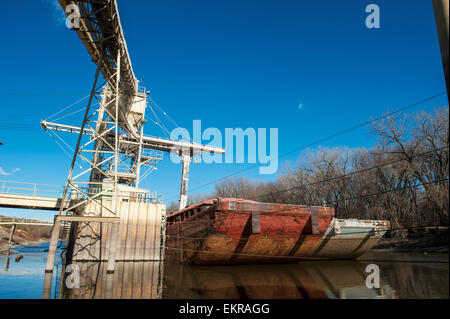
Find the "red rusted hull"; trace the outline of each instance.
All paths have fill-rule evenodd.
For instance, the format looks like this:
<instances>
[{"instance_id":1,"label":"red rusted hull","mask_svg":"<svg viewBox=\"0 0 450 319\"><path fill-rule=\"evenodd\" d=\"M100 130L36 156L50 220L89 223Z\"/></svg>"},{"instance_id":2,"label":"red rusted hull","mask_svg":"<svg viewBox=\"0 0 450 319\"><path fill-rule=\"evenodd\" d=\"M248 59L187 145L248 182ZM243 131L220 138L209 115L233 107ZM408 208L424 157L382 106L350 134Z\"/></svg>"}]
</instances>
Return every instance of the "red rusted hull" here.
<instances>
[{"instance_id":1,"label":"red rusted hull","mask_svg":"<svg viewBox=\"0 0 450 319\"><path fill-rule=\"evenodd\" d=\"M183 209L168 216L166 231L166 260L194 264L229 264L283 262L296 262L308 256L314 258L315 251L320 248L323 236L327 230L334 216L334 209L329 207L313 207L296 205L274 204L261 203L239 199L220 199L206 201Z\"/></svg>"}]
</instances>

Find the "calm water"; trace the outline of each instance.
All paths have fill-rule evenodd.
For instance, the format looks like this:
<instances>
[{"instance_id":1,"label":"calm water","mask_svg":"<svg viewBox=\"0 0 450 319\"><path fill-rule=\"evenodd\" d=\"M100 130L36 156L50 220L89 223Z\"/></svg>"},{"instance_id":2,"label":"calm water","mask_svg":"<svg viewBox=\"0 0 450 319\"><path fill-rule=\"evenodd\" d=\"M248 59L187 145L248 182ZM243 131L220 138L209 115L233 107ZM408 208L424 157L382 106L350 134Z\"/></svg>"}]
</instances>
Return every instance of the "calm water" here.
<instances>
[{"instance_id":1,"label":"calm water","mask_svg":"<svg viewBox=\"0 0 450 319\"><path fill-rule=\"evenodd\" d=\"M191 266L154 262L138 262L116 263L116 272L106 276L105 263L77 263L80 274L80 288L65 288L60 292L61 261L58 257L53 276L46 281L44 297L53 298L92 298L292 298L449 298L449 277L448 254L431 254L389 253L377 251L368 253L357 261L307 261L296 264L228 266ZM37 246L16 248L17 255L0 256L0 299L33 298L42 298L44 290L44 273L48 244L44 244ZM366 289L366 268L367 264L377 264L380 270L380 288ZM18 255L24 257L15 262Z\"/></svg>"},{"instance_id":2,"label":"calm water","mask_svg":"<svg viewBox=\"0 0 450 319\"><path fill-rule=\"evenodd\" d=\"M47 255L48 243L44 243L36 246L25 246L12 249L16 253L9 256L0 256L0 299L31 299L42 298L44 278L44 272ZM60 278L61 270L61 264L62 260L59 256L62 250L58 249L57 256L55 263L55 274L52 279L52 294L54 298L58 296L58 289L55 289ZM18 261L15 259L20 256L24 256Z\"/></svg>"}]
</instances>

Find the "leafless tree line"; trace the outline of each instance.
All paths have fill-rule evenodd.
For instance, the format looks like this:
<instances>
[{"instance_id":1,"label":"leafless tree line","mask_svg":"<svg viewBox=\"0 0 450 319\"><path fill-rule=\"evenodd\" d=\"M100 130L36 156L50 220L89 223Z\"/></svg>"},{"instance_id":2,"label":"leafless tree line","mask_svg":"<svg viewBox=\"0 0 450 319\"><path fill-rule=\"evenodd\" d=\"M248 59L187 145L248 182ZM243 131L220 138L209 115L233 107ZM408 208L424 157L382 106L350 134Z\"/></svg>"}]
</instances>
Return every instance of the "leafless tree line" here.
<instances>
[{"instance_id":1,"label":"leafless tree line","mask_svg":"<svg viewBox=\"0 0 450 319\"><path fill-rule=\"evenodd\" d=\"M392 228L427 226L448 226L449 196L449 142L448 135L449 115L448 106L429 112L423 111L413 114L387 116L383 120L374 122L370 132L378 141L372 149L362 148L352 149L345 147L327 148L323 147L313 150L308 150L301 154L299 161L293 165L286 163L283 173L273 182L261 182L242 177L228 179L215 185L215 191L211 194L196 195L189 198L188 204L192 204L208 198L229 197L251 199L262 202L282 203L308 205L325 205L335 207L337 218L377 219L389 220ZM176 202L169 206L169 211L176 210Z\"/></svg>"},{"instance_id":2,"label":"leafless tree line","mask_svg":"<svg viewBox=\"0 0 450 319\"><path fill-rule=\"evenodd\" d=\"M245 198L265 202L311 205L330 205L336 208L336 216L342 218L375 219L385 219L391 221L391 228L412 227L430 225L448 225L449 195L449 174L448 131L449 117L448 106L431 112L424 111L411 115L400 115L390 116L374 123L370 133L378 139L376 145L370 149L363 148L351 149L343 147L335 148L322 148L307 151L296 165L286 165L285 170L275 182L263 183L239 177L227 180L215 186L215 193L208 196Z\"/></svg>"}]
</instances>

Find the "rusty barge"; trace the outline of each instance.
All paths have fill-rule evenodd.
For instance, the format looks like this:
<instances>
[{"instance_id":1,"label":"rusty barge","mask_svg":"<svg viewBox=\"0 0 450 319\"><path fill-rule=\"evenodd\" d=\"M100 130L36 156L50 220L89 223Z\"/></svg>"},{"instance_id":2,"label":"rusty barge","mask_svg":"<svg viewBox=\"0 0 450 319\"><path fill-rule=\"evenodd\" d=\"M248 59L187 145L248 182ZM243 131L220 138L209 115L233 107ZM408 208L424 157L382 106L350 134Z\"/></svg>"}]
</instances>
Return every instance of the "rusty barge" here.
<instances>
[{"instance_id":1,"label":"rusty barge","mask_svg":"<svg viewBox=\"0 0 450 319\"><path fill-rule=\"evenodd\" d=\"M271 263L280 262L297 262L303 260L326 259L355 259L374 246L390 227L388 221L373 220L335 219L334 208L330 207L264 203L234 198L219 198L204 201L172 213L167 217L166 226L165 260L196 265L223 264Z\"/></svg>"}]
</instances>

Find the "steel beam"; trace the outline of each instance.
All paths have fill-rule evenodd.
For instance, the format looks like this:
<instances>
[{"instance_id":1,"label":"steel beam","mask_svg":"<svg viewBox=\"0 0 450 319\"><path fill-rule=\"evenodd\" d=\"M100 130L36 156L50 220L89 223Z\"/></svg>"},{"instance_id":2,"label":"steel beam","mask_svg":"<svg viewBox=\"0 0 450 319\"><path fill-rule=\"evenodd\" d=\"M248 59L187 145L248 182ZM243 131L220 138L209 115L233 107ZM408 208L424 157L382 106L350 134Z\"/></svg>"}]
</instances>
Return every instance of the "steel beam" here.
<instances>
[{"instance_id":1,"label":"steel beam","mask_svg":"<svg viewBox=\"0 0 450 319\"><path fill-rule=\"evenodd\" d=\"M180 191L179 208L180 210L186 207L187 203L188 182L189 180L189 167L191 159L192 158L188 155L181 155L182 163L182 167L181 184Z\"/></svg>"}]
</instances>

